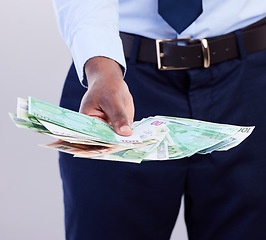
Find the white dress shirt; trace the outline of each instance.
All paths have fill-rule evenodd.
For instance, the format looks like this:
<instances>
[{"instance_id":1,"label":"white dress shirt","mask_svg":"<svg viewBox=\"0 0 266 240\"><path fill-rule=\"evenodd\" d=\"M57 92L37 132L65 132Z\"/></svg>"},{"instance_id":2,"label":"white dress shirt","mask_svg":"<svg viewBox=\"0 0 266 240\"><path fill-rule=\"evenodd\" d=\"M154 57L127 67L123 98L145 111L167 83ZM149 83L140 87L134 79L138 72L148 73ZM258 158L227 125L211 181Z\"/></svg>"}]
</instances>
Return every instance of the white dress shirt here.
<instances>
[{"instance_id":1,"label":"white dress shirt","mask_svg":"<svg viewBox=\"0 0 266 240\"><path fill-rule=\"evenodd\" d=\"M126 68L122 45L119 35L119 31L136 34L155 39L176 38L180 38L189 36L194 39L210 37L224 34L242 28L259 20L266 16L266 0L203 0L203 13L186 29L179 35L163 19L158 13L158 0L57 0L53 0L56 14L56 17L60 32L64 40L70 49L79 78L82 82L83 76L83 67L87 60L96 56L104 56L113 59Z\"/></svg>"}]
</instances>

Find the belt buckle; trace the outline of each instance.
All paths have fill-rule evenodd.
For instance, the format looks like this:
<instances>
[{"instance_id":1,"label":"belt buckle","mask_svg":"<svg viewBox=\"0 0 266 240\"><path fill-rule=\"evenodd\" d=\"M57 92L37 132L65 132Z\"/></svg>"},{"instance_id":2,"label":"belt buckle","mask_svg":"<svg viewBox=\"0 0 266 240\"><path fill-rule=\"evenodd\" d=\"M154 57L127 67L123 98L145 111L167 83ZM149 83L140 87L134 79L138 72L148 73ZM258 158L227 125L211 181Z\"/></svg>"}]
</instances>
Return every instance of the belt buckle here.
<instances>
[{"instance_id":1,"label":"belt buckle","mask_svg":"<svg viewBox=\"0 0 266 240\"><path fill-rule=\"evenodd\" d=\"M202 51L203 59L203 64L204 68L208 68L210 65L210 51L207 39L203 38L204 39L200 39Z\"/></svg>"},{"instance_id":2,"label":"belt buckle","mask_svg":"<svg viewBox=\"0 0 266 240\"><path fill-rule=\"evenodd\" d=\"M163 48L162 44L169 42L183 42L187 43L191 42L191 38L189 36L188 38L172 39L156 39L156 45L157 59L158 69L161 70L179 70L190 69L190 67L181 67L169 66L165 66L163 62L164 55ZM204 68L208 68L210 65L210 51L207 39L203 38L204 39L199 39L201 45L203 60L203 66Z\"/></svg>"},{"instance_id":3,"label":"belt buckle","mask_svg":"<svg viewBox=\"0 0 266 240\"><path fill-rule=\"evenodd\" d=\"M189 37L185 38L175 39L156 39L156 47L157 59L158 69L161 70L177 70L188 69L188 67L181 67L169 66L165 66L163 62L164 55L163 48L163 44L169 42L182 42L187 43L191 41L191 38Z\"/></svg>"}]
</instances>

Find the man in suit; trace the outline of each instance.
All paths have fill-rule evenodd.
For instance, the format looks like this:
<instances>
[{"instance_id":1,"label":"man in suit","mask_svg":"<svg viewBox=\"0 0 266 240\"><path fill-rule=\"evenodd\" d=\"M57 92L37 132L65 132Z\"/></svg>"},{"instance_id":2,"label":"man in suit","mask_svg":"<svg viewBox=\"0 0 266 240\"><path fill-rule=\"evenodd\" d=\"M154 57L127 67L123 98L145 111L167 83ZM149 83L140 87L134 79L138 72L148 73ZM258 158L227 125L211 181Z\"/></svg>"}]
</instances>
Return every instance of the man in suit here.
<instances>
[{"instance_id":1,"label":"man in suit","mask_svg":"<svg viewBox=\"0 0 266 240\"><path fill-rule=\"evenodd\" d=\"M130 124L135 120L154 115L165 115L192 118L209 121L246 126L256 125L256 129L252 135L238 147L228 151L163 162L153 161L137 164L75 158L67 154L60 153L60 167L64 190L66 236L68 240L98 239L157 240L169 239L178 214L181 197L185 196L185 219L190 240L229 240L247 239L266 240L266 155L265 151L266 115L264 104L266 100L266 33L265 29L266 3L260 0L223 1L219 2L204 0L202 13L180 32L158 12L158 4L151 1L129 0L68 1L54 0L58 23L62 35L72 52L75 66L71 66L61 98L61 106L96 117L110 124L118 134L128 136L132 133ZM179 44L173 44L169 41L161 42L156 54L155 39L179 39Z\"/></svg>"}]
</instances>

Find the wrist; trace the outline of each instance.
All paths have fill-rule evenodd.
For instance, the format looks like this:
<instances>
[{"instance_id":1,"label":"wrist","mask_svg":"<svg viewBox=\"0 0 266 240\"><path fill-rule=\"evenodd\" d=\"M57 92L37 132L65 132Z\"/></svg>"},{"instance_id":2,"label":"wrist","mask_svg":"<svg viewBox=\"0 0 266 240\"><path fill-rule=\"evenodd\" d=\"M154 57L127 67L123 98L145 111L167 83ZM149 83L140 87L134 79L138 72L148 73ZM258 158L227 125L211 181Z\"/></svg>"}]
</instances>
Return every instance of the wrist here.
<instances>
[{"instance_id":1,"label":"wrist","mask_svg":"<svg viewBox=\"0 0 266 240\"><path fill-rule=\"evenodd\" d=\"M86 75L87 79L89 85L95 80L99 78L103 79L107 76L110 79L123 79L123 73L122 69L119 64L115 61L109 58L103 57L93 57L86 62L84 66L84 71Z\"/></svg>"}]
</instances>

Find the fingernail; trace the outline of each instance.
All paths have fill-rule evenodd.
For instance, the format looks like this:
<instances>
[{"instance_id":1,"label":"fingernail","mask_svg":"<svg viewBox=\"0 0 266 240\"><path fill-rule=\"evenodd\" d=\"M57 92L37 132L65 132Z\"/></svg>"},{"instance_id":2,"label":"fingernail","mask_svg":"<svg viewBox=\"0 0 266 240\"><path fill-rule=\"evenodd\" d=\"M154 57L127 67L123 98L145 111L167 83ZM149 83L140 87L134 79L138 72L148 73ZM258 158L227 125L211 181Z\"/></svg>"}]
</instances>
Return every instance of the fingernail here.
<instances>
[{"instance_id":1,"label":"fingernail","mask_svg":"<svg viewBox=\"0 0 266 240\"><path fill-rule=\"evenodd\" d=\"M125 126L120 127L120 131L123 132L131 132L132 130L129 126L125 125Z\"/></svg>"}]
</instances>

